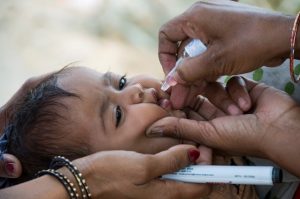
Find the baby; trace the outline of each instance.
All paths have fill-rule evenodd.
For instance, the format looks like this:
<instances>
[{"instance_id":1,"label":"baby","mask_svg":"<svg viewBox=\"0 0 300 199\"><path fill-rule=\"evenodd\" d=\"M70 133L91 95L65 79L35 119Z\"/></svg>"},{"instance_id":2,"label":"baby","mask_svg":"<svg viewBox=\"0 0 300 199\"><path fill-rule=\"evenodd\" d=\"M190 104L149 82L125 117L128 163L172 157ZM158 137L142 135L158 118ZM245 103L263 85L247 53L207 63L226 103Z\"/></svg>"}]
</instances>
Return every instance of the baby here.
<instances>
[{"instance_id":1,"label":"baby","mask_svg":"<svg viewBox=\"0 0 300 199\"><path fill-rule=\"evenodd\" d=\"M160 90L161 82L148 76L136 76L127 80L126 76L122 76L112 73L107 73L103 74L87 68L79 67L70 67L62 70L52 75L28 94L24 102L20 105L12 122L6 130L9 131L10 138L7 152L16 155L22 163L23 167L23 177L32 177L39 169L48 167L48 164L52 157L58 154L63 155L70 159L78 158L99 151L120 149L137 151L141 153L155 153L165 150L174 145L182 143L181 140L170 138L148 138L144 135L145 129L158 119L171 115L163 106L168 95Z\"/></svg>"},{"instance_id":2,"label":"baby","mask_svg":"<svg viewBox=\"0 0 300 199\"><path fill-rule=\"evenodd\" d=\"M70 67L53 74L31 91L18 109L11 123L6 129L6 134L9 135L8 153L13 154L19 158L23 167L22 177L16 180L12 180L12 183L18 183L32 178L37 171L47 168L50 161L56 155L62 155L72 160L86 155L105 150L130 150L150 154L156 153L169 148L174 145L180 144L186 141L170 138L147 138L144 134L145 130L154 122L173 113L168 108L167 94L160 90L161 81L148 76L136 76L128 79L124 76L108 72L103 74L84 67ZM234 185L228 185L227 190L231 193L226 197L219 198L233 198L239 194ZM256 198L255 191L249 186L243 186L243 190L248 190L251 194L251 198ZM227 163L229 159L225 157L226 161L222 160Z\"/></svg>"}]
</instances>

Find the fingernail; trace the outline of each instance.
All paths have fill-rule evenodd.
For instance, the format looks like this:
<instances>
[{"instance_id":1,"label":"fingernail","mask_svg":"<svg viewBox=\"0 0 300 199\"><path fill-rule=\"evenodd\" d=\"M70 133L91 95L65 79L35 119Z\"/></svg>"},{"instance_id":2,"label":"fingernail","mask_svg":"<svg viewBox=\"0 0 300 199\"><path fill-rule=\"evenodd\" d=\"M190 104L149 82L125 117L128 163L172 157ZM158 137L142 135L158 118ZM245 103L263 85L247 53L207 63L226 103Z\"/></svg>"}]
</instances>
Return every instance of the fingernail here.
<instances>
[{"instance_id":1,"label":"fingernail","mask_svg":"<svg viewBox=\"0 0 300 199\"><path fill-rule=\"evenodd\" d=\"M240 107L245 107L247 103L245 99L241 98L239 98L238 101Z\"/></svg>"},{"instance_id":2,"label":"fingernail","mask_svg":"<svg viewBox=\"0 0 300 199\"><path fill-rule=\"evenodd\" d=\"M200 152L199 151L195 149L192 149L188 151L188 154L190 162L196 163L196 161L199 157L200 156Z\"/></svg>"},{"instance_id":3,"label":"fingernail","mask_svg":"<svg viewBox=\"0 0 300 199\"><path fill-rule=\"evenodd\" d=\"M155 127L150 130L151 131L146 132L146 136L149 137L162 137L163 136L163 132L162 128L158 127Z\"/></svg>"},{"instance_id":4,"label":"fingernail","mask_svg":"<svg viewBox=\"0 0 300 199\"><path fill-rule=\"evenodd\" d=\"M240 111L235 105L231 104L233 105L229 105L228 109L227 109L231 116L232 115L236 115L240 114Z\"/></svg>"},{"instance_id":5,"label":"fingernail","mask_svg":"<svg viewBox=\"0 0 300 199\"><path fill-rule=\"evenodd\" d=\"M6 162L5 164L5 168L8 175L13 176L14 175L15 167L14 163L10 162Z\"/></svg>"},{"instance_id":6,"label":"fingernail","mask_svg":"<svg viewBox=\"0 0 300 199\"><path fill-rule=\"evenodd\" d=\"M243 78L241 77L239 77L238 80L238 82L241 86L246 87L246 84Z\"/></svg>"}]
</instances>

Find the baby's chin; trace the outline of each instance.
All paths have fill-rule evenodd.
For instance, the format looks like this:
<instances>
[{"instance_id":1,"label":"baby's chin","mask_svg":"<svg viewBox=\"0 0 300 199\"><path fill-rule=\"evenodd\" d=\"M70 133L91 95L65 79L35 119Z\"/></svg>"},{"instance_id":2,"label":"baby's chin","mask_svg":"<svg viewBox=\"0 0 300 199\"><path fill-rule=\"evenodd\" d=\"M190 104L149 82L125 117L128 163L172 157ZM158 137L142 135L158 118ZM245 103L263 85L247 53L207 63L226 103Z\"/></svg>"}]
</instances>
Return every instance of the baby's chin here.
<instances>
[{"instance_id":1,"label":"baby's chin","mask_svg":"<svg viewBox=\"0 0 300 199\"><path fill-rule=\"evenodd\" d=\"M172 109L172 107L171 103L169 99L160 99L158 103L159 106L165 110L168 114L167 113L166 117L170 117L185 118L185 119L187 118L187 114L183 111L182 110L178 110ZM200 145L193 141L181 139L179 139L179 144L187 144L197 146Z\"/></svg>"}]
</instances>

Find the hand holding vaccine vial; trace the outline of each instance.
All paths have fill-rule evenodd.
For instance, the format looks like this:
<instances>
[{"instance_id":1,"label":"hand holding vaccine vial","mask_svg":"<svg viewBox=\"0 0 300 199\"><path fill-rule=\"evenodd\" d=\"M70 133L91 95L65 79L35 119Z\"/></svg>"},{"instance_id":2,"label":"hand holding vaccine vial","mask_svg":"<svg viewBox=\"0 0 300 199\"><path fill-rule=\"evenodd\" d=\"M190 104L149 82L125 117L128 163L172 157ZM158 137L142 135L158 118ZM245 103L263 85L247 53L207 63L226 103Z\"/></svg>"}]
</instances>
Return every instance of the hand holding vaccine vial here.
<instances>
[{"instance_id":1,"label":"hand holding vaccine vial","mask_svg":"<svg viewBox=\"0 0 300 199\"><path fill-rule=\"evenodd\" d=\"M185 46L183 54L177 61L175 65L171 71L168 74L165 81L161 87L162 90L164 91L168 90L171 86L174 86L178 83L177 82L174 77L175 73L177 68L184 59L188 57L194 57L199 55L205 51L207 49L205 45L198 39L193 39L192 41Z\"/></svg>"}]
</instances>

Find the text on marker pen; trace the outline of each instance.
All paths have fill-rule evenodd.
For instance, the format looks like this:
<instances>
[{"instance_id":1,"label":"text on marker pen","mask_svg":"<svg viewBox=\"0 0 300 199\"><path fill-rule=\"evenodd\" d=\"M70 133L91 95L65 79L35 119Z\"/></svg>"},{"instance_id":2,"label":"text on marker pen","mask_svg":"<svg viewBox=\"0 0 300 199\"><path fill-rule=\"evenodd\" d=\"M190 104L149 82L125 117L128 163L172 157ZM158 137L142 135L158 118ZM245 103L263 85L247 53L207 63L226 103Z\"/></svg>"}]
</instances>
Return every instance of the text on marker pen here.
<instances>
[{"instance_id":1,"label":"text on marker pen","mask_svg":"<svg viewBox=\"0 0 300 199\"><path fill-rule=\"evenodd\" d=\"M162 176L163 179L173 180L185 182L196 183L219 183L238 184L261 185L273 185L274 183L278 183L282 182L282 173L281 169L270 166L230 166L208 165L193 165L184 168L178 171L171 174L167 174Z\"/></svg>"}]
</instances>

